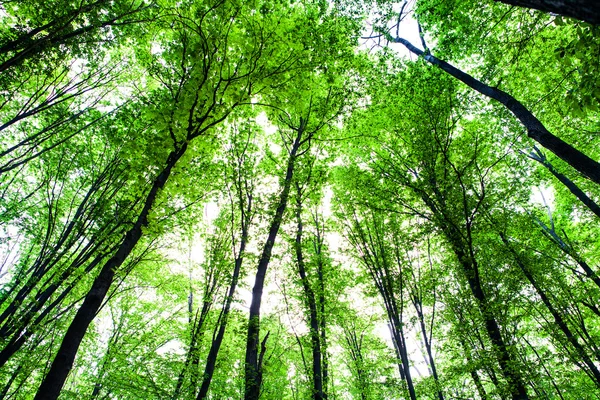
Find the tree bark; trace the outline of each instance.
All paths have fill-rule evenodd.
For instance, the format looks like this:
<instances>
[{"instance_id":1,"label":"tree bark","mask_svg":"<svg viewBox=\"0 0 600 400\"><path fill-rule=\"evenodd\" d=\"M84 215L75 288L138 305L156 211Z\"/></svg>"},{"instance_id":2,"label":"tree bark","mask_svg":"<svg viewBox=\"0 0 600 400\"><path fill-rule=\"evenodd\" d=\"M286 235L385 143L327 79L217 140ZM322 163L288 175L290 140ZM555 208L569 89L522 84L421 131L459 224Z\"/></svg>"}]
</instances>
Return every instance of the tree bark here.
<instances>
[{"instance_id":1,"label":"tree bark","mask_svg":"<svg viewBox=\"0 0 600 400\"><path fill-rule=\"evenodd\" d=\"M531 8L542 11L574 18L595 25L600 25L600 2L596 0L493 0L495 1L520 7Z\"/></svg>"},{"instance_id":2,"label":"tree bark","mask_svg":"<svg viewBox=\"0 0 600 400\"><path fill-rule=\"evenodd\" d=\"M250 307L245 358L245 400L258 400L260 392L262 377L262 372L259 368L258 357L258 350L260 327L260 310L265 279L273 248L283 217L287 205L291 183L298 151L300 146L307 121L301 118L296 137L290 151L282 190L279 199L275 214L271 222L269 229L269 233L258 264L255 282L252 292L252 298Z\"/></svg>"},{"instance_id":3,"label":"tree bark","mask_svg":"<svg viewBox=\"0 0 600 400\"><path fill-rule=\"evenodd\" d=\"M295 242L295 250L299 276L300 276L309 311L309 320L312 355L313 385L313 398L316 400L324 400L323 387L323 375L321 359L321 347L319 331L319 324L318 320L316 299L307 276L302 248L302 241L303 225L301 216L302 208L302 191L298 183L296 183L297 194L296 215L297 228Z\"/></svg>"},{"instance_id":4,"label":"tree bark","mask_svg":"<svg viewBox=\"0 0 600 400\"><path fill-rule=\"evenodd\" d=\"M83 302L66 332L59 349L48 373L42 382L35 397L35 400L53 400L57 399L73 364L77 351L90 324L99 310L113 282L115 273L132 251L142 236L142 229L148 225L148 217L159 192L165 185L171 173L172 169L188 148L186 141L180 147L169 154L166 165L159 175L154 180L151 188L145 200L144 205L133 228L128 231L115 255L107 261L94 281Z\"/></svg>"},{"instance_id":5,"label":"tree bark","mask_svg":"<svg viewBox=\"0 0 600 400\"><path fill-rule=\"evenodd\" d=\"M503 233L499 233L504 244L514 257L517 264L529 282L540 297L542 301L553 317L556 324L563 333L568 341L574 348L577 356L581 358L595 379L594 383L600 388L600 372L581 344L579 342L558 311L553 305L546 293L541 288L529 269L524 263L514 249L510 245L507 239Z\"/></svg>"},{"instance_id":6,"label":"tree bark","mask_svg":"<svg viewBox=\"0 0 600 400\"><path fill-rule=\"evenodd\" d=\"M483 95L501 103L517 118L526 129L528 136L553 153L595 183L600 184L600 163L594 160L561 139L552 134L526 107L512 96L501 90L487 85L448 63L435 57L429 53L419 49L403 38L391 38L392 42L401 43L411 52L418 56L422 56L425 60L441 69Z\"/></svg>"},{"instance_id":7,"label":"tree bark","mask_svg":"<svg viewBox=\"0 0 600 400\"><path fill-rule=\"evenodd\" d=\"M208 354L200 390L196 399L201 400L206 398L214 372L217 358L224 336L228 318L233 298L237 285L245 251L246 244L248 239L248 235L249 221L243 224L242 233L238 255L235 260L234 269L225 301L219 320L220 321L217 334L212 343ZM246 209L248 215L250 210Z\"/></svg>"},{"instance_id":8,"label":"tree bark","mask_svg":"<svg viewBox=\"0 0 600 400\"><path fill-rule=\"evenodd\" d=\"M592 212L597 216L600 217L600 206L582 191L574 182L564 175L558 172L541 151L534 146L534 152L528 155L528 157L538 162L542 165L555 177Z\"/></svg>"}]
</instances>

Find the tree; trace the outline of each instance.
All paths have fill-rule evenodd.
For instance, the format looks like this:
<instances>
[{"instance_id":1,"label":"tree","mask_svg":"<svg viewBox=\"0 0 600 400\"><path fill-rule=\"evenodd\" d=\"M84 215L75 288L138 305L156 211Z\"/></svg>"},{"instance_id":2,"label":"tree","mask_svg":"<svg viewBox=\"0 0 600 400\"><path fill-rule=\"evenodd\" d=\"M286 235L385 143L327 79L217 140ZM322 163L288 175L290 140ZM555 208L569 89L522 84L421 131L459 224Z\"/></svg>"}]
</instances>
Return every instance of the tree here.
<instances>
[{"instance_id":1,"label":"tree","mask_svg":"<svg viewBox=\"0 0 600 400\"><path fill-rule=\"evenodd\" d=\"M0 398L133 398L372 399L395 398L593 398L600 384L600 283L598 265L599 192L596 178L600 100L598 26L560 14L486 0L421 0L403 3L331 2L116 0L51 1L12 0L3 2L0 37L0 337Z\"/></svg>"},{"instance_id":2,"label":"tree","mask_svg":"<svg viewBox=\"0 0 600 400\"><path fill-rule=\"evenodd\" d=\"M567 16L582 20L595 25L600 24L600 9L596 2L587 0L571 1L531 1L509 0L495 0L512 5L523 7L532 8L543 11Z\"/></svg>"},{"instance_id":3,"label":"tree","mask_svg":"<svg viewBox=\"0 0 600 400\"><path fill-rule=\"evenodd\" d=\"M113 281L115 274L141 238L143 231L149 224L149 217L160 191L165 187L174 168L192 144L192 140L202 136L214 126L222 122L241 101L253 94L254 75L264 76L275 73L283 65L276 65L274 70L259 70L257 63L262 59L264 43L257 41L254 47L239 56L244 63L232 67L237 60L226 57L228 46L242 45L234 40L244 34L239 22L234 19L224 26L207 25L207 20L213 16L229 18L240 11L236 5L218 3L214 6L200 7L197 11L197 19L191 31L187 31L187 19L172 21L182 28L174 34L179 40L164 56L165 60L174 57L182 64L162 68L155 63L151 66L156 69L156 79L166 87L162 92L156 92L150 100L151 104L167 95L173 103L157 104L156 112L160 112L163 119L156 122L164 124L173 149L168 152L151 183L133 227L126 233L114 255L104 264L66 333L53 364L41 385L36 398L56 398L70 370L78 348L89 325L102 303ZM190 59L187 53L193 50L205 55L200 64L196 59ZM234 92L245 94L242 99L230 98L229 93ZM185 123L176 118L176 113L186 115Z\"/></svg>"},{"instance_id":4,"label":"tree","mask_svg":"<svg viewBox=\"0 0 600 400\"><path fill-rule=\"evenodd\" d=\"M218 322L207 359L202 382L197 398L202 399L206 398L216 363L219 350L223 341L231 307L238 282L249 239L249 230L256 212L254 201L257 173L256 157L256 151L253 138L258 127L248 124L238 131L235 127L232 132L231 145L228 155L231 185L228 195L231 203L231 211L232 230L239 226L238 249L233 251L234 265L229 285L218 320ZM239 223L235 222L239 217Z\"/></svg>"}]
</instances>

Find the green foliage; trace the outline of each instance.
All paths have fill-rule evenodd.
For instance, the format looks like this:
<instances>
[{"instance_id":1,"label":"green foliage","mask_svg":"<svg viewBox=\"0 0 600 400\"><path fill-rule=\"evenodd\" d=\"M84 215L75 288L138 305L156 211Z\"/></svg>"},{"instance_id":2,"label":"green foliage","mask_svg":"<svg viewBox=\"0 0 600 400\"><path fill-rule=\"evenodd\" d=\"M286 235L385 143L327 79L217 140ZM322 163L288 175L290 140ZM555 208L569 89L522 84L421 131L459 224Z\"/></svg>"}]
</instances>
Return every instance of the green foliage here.
<instances>
[{"instance_id":1,"label":"green foliage","mask_svg":"<svg viewBox=\"0 0 600 400\"><path fill-rule=\"evenodd\" d=\"M533 151L522 127L505 108L486 100L422 57L411 61L384 40L409 33L411 17L404 15L397 31L399 5L391 2L232 0L196 1L10 0L0 7L0 399L33 399L86 298L107 261L117 259L140 230L131 252L116 265L107 295L85 334L60 399L196 399L210 351L221 325L225 328L207 398L243 398L246 385L244 359L252 281L285 181L289 178L289 197L266 277L259 333L263 399L315 399L314 351L318 343L322 386L329 399L374 399L411 398L405 370L411 373L417 398L511 398L520 379L530 398L587 399L600 387L600 299L598 217L547 169L528 154L540 154L596 203L600 197L597 184L578 175L570 166L550 153ZM599 30L585 23L490 0L419 0L403 9L419 21L429 53L514 96L551 131L593 159L599 159ZM225 309L232 280L238 281L226 316Z\"/></svg>"}]
</instances>

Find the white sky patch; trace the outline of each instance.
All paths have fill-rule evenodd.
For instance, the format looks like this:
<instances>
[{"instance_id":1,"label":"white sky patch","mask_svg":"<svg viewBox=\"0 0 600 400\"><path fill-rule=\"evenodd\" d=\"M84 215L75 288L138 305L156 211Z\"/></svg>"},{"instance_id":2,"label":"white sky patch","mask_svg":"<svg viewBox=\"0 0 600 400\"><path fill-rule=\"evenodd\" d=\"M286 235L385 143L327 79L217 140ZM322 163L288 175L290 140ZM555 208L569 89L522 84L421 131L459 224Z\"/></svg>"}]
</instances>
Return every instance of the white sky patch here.
<instances>
[{"instance_id":1,"label":"white sky patch","mask_svg":"<svg viewBox=\"0 0 600 400\"><path fill-rule=\"evenodd\" d=\"M407 58L414 59L417 57L399 43L391 43L382 37L378 37L377 26L374 25L376 16L372 15L367 19L365 27L360 40L359 49L373 51L379 51L385 47L392 50L401 58ZM398 36L407 40L416 47L423 50L419 33L417 20L413 16L414 1L408 1L403 11L403 16L398 29L396 29L397 19L390 19L387 23L387 28L392 37ZM402 8L403 3L392 3L392 9L397 15Z\"/></svg>"},{"instance_id":2,"label":"white sky patch","mask_svg":"<svg viewBox=\"0 0 600 400\"><path fill-rule=\"evenodd\" d=\"M152 55L156 55L161 54L164 50L164 48L157 42L153 42L151 46L151 50L150 51Z\"/></svg>"},{"instance_id":3,"label":"white sky patch","mask_svg":"<svg viewBox=\"0 0 600 400\"><path fill-rule=\"evenodd\" d=\"M273 125L268 118L268 117L264 111L263 111L255 119L256 123L263 127L264 131L267 136L273 135L277 130L277 126Z\"/></svg>"},{"instance_id":4,"label":"white sky patch","mask_svg":"<svg viewBox=\"0 0 600 400\"><path fill-rule=\"evenodd\" d=\"M555 198L553 189L550 187L538 187L533 189L530 197L530 202L534 204L538 204L547 209L551 212L554 208L554 204Z\"/></svg>"}]
</instances>

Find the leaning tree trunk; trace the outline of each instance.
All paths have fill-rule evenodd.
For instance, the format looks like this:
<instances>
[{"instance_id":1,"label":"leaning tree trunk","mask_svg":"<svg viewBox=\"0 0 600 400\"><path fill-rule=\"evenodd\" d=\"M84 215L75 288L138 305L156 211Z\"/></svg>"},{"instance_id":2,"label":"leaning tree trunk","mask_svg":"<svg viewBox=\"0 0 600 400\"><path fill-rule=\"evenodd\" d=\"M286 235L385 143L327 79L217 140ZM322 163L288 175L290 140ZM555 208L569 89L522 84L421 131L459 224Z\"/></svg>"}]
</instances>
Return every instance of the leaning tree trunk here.
<instances>
[{"instance_id":1,"label":"leaning tree trunk","mask_svg":"<svg viewBox=\"0 0 600 400\"><path fill-rule=\"evenodd\" d=\"M220 321L217 333L211 344L206 363L201 386L197 399L201 400L206 398L214 372L217 358L224 336L233 298L237 285L245 251L246 244L248 239L248 221L242 229L242 235L238 255L235 260L234 269L225 301L219 320Z\"/></svg>"},{"instance_id":2,"label":"leaning tree trunk","mask_svg":"<svg viewBox=\"0 0 600 400\"><path fill-rule=\"evenodd\" d=\"M481 284L479 273L479 267L476 261L468 255L460 244L456 237L448 237L465 275L472 294L475 299L484 321L485 328L494 350L495 355L499 364L503 375L509 385L512 399L516 400L529 399L522 377L515 366L513 357L501 334L500 327L493 314L490 310L490 304Z\"/></svg>"},{"instance_id":3,"label":"leaning tree trunk","mask_svg":"<svg viewBox=\"0 0 600 400\"><path fill-rule=\"evenodd\" d=\"M144 227L148 226L148 217L159 192L165 185L175 164L184 154L187 149L187 142L184 142L180 147L169 154L166 165L160 174L156 177L146 198L142 209L133 228L129 230L116 253L107 261L94 281L83 302L66 332L61 344L48 373L42 382L34 400L53 400L57 399L73 364L77 351L88 328L102 304L114 280L115 273L132 251L142 236Z\"/></svg>"},{"instance_id":4,"label":"leaning tree trunk","mask_svg":"<svg viewBox=\"0 0 600 400\"><path fill-rule=\"evenodd\" d=\"M538 10L570 17L584 21L594 25L600 25L600 2L597 0L493 0L498 2L521 7L537 9Z\"/></svg>"},{"instance_id":5,"label":"leaning tree trunk","mask_svg":"<svg viewBox=\"0 0 600 400\"><path fill-rule=\"evenodd\" d=\"M497 88L489 86L450 64L416 47L404 38L389 38L394 42L403 44L408 50L418 56L422 56L425 60L441 69L483 95L501 103L517 118L526 129L528 136L553 153L595 183L600 184L600 164L550 132L535 115L520 102L509 94Z\"/></svg>"},{"instance_id":6,"label":"leaning tree trunk","mask_svg":"<svg viewBox=\"0 0 600 400\"><path fill-rule=\"evenodd\" d=\"M552 164L548 161L543 153L534 145L534 150L527 156L530 158L538 162L543 166L556 178L591 211L597 216L600 217L600 206L588 196L571 180L556 170Z\"/></svg>"},{"instance_id":7,"label":"leaning tree trunk","mask_svg":"<svg viewBox=\"0 0 600 400\"><path fill-rule=\"evenodd\" d=\"M500 233L502 241L514 258L521 271L535 290L545 306L551 314L557 327L562 331L569 343L575 350L577 357L581 359L585 365L589 370L589 374L596 386L600 388L600 371L588 354L584 347L577 339L558 310L554 307L545 291L541 288L539 284L535 279L530 269L525 264L519 255L510 245L505 235Z\"/></svg>"}]
</instances>

